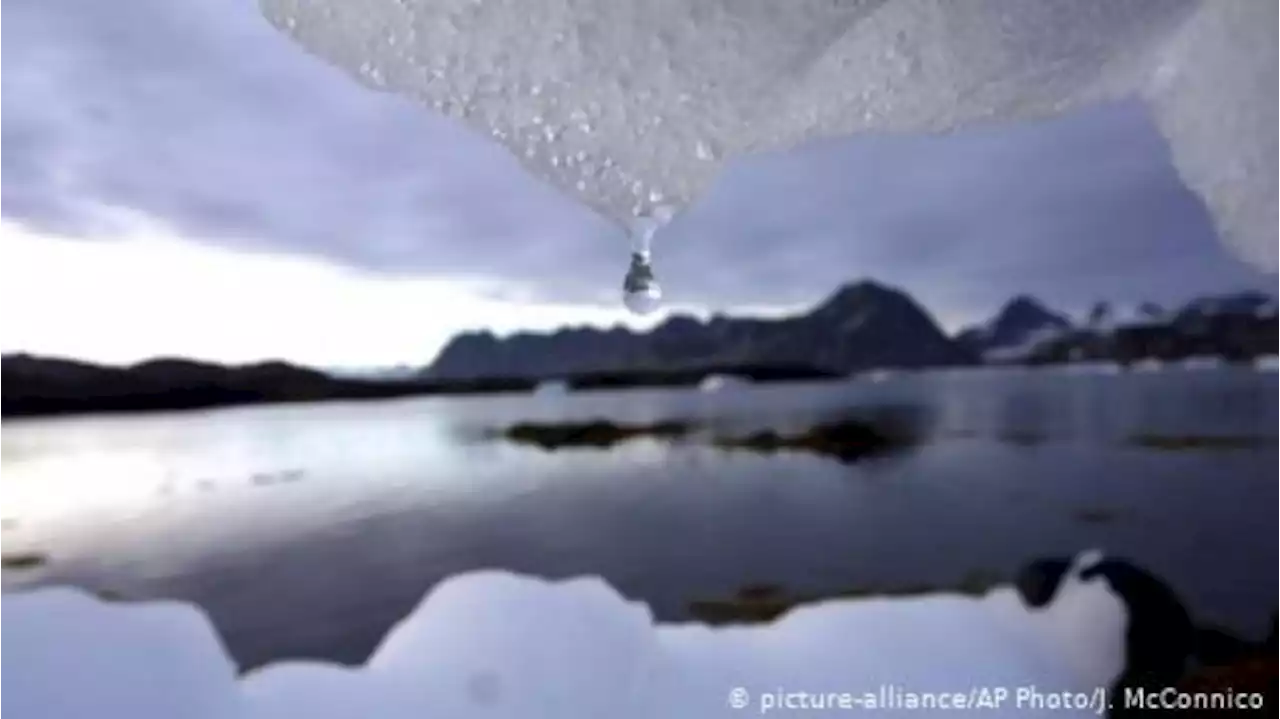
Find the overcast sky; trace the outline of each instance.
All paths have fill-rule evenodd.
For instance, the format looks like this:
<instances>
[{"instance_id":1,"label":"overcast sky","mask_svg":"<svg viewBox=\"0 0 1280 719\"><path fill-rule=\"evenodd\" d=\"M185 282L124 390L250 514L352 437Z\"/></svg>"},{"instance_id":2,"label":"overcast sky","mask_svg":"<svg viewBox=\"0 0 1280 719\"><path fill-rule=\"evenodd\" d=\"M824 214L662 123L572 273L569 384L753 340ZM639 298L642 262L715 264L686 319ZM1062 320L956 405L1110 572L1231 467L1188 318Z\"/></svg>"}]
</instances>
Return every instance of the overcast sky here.
<instances>
[{"instance_id":1,"label":"overcast sky","mask_svg":"<svg viewBox=\"0 0 1280 719\"><path fill-rule=\"evenodd\" d=\"M239 362L272 356L318 364L425 362L456 330L625 321L617 300L627 246L610 224L523 172L505 150L408 101L365 89L272 30L251 0L6 0L3 30L2 289L6 312L2 348L126 362L161 353ZM869 276L905 287L950 328L987 314L1013 293L1029 292L1073 313L1094 300L1175 302L1197 293L1276 285L1222 252L1203 206L1176 180L1162 142L1138 104L1110 106L1042 124L978 129L943 137L862 137L736 163L707 197L676 222L654 247L658 274L675 304L720 310L796 307L816 301L842 281Z\"/></svg>"}]
</instances>

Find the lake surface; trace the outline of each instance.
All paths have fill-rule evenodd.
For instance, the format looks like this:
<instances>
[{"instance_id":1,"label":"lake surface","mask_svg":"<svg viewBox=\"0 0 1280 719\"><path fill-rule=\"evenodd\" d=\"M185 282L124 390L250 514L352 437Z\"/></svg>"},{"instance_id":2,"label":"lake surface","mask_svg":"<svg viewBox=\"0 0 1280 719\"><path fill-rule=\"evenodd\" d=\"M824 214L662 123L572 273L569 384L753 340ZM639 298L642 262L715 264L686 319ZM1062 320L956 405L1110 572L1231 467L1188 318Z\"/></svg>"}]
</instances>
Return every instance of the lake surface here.
<instances>
[{"instance_id":1,"label":"lake surface","mask_svg":"<svg viewBox=\"0 0 1280 719\"><path fill-rule=\"evenodd\" d=\"M1199 618L1253 634L1263 632L1277 603L1277 386L1276 372L1217 368L1119 374L1060 370L982 370L896 375L867 380L721 390L638 390L570 395L427 399L240 408L200 412L5 422L3 432L4 552L39 551L51 558L43 568L4 571L5 590L46 583L72 583L133 598L171 597L204 605L242 666L285 657L321 657L357 663L440 579L465 570L499 567L551 577L597 573L668 620L686 619L690 600L723 597L748 584L775 583L806 593L958 583L974 572L1006 574L1028 560L1096 547L1134 560L1170 582ZM670 444L642 440L610 449L550 452L477 438L481 431L521 421L697 419L735 429L799 427L838 412L878 416L890 410L913 421L925 442L896 456L849 466L816 456L719 450L694 441ZM1269 438L1245 447L1154 448L1133 440L1147 435Z\"/></svg>"}]
</instances>

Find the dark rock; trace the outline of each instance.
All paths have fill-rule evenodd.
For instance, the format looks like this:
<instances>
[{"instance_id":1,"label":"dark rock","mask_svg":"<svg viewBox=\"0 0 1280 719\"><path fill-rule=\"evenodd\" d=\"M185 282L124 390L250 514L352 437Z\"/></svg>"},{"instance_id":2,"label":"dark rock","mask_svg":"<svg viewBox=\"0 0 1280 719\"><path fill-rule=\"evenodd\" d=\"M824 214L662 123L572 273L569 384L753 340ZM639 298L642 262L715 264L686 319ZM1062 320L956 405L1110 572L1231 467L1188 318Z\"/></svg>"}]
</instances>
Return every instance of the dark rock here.
<instances>
[{"instance_id":1,"label":"dark rock","mask_svg":"<svg viewBox=\"0 0 1280 719\"><path fill-rule=\"evenodd\" d=\"M1112 695L1119 697L1130 687L1157 690L1174 685L1183 677L1194 654L1196 634L1190 615L1173 590L1164 582L1150 573L1125 560L1107 558L1081 571L1081 578L1087 581L1095 577L1102 577L1125 602L1129 610L1125 644L1126 654L1125 668L1112 687Z\"/></svg>"},{"instance_id":2,"label":"dark rock","mask_svg":"<svg viewBox=\"0 0 1280 719\"><path fill-rule=\"evenodd\" d=\"M841 420L816 425L800 433L788 435L781 434L773 430L764 430L742 437L721 437L715 439L715 444L721 447L733 449L746 449L766 453L772 453L784 450L804 451L832 458L844 463L850 463L869 458L883 455L910 445L912 440L903 433L878 427L873 423L857 420Z\"/></svg>"},{"instance_id":3,"label":"dark rock","mask_svg":"<svg viewBox=\"0 0 1280 719\"><path fill-rule=\"evenodd\" d=\"M45 565L49 559L44 555L34 552L19 553L7 554L0 558L0 564L4 569L21 570L32 569Z\"/></svg>"},{"instance_id":4,"label":"dark rock","mask_svg":"<svg viewBox=\"0 0 1280 719\"><path fill-rule=\"evenodd\" d=\"M530 390L531 382L504 380L453 383L447 386L422 380L385 381L338 378L319 371L278 362L228 366L178 359L163 358L123 367L94 365L76 361L19 354L4 356L0 363L0 385L3 389L3 415L7 417L86 412L123 412L192 409L267 402L295 402L334 399L378 399L436 392Z\"/></svg>"},{"instance_id":5,"label":"dark rock","mask_svg":"<svg viewBox=\"0 0 1280 719\"><path fill-rule=\"evenodd\" d=\"M547 450L578 447L607 448L628 441L644 437L670 440L686 436L692 429L690 424L678 422L663 422L647 425L627 425L600 420L591 422L575 423L518 423L501 432L501 436L512 442L537 446Z\"/></svg>"}]
</instances>

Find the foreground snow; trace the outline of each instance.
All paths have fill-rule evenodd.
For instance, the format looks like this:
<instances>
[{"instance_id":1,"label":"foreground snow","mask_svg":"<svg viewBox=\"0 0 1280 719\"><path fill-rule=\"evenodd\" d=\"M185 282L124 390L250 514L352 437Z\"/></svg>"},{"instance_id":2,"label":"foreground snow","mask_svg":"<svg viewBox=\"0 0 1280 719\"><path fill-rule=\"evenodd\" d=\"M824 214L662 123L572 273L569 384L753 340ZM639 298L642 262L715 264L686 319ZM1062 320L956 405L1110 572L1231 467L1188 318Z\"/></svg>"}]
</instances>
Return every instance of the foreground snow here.
<instances>
[{"instance_id":1,"label":"foreground snow","mask_svg":"<svg viewBox=\"0 0 1280 719\"><path fill-rule=\"evenodd\" d=\"M735 716L804 711L806 716L844 716L848 708L825 711L799 707L858 701L861 715L876 715L868 701L907 702L907 693L987 691L990 702L1007 690L998 708L975 709L983 715L1034 716L1032 701L1063 690L1080 694L1077 711L1045 710L1045 715L1097 715L1098 688L1108 686L1122 667L1127 609L1105 580L1068 576L1045 609L1029 610L1013 589L998 589L982 599L940 594L916 598L835 601L797 610L770 626L716 629L693 625L655 625L643 605L627 602L597 578L551 582L499 572L479 572L450 579L436 588L412 614L391 631L364 667L350 668L314 662L281 662L239 678L206 617L191 606L162 602L132 604L106 603L72 588L45 589L5 598L4 688L13 719L278 717L427 718L495 717L613 719ZM902 706L889 706L883 714L900 714Z\"/></svg>"},{"instance_id":2,"label":"foreground snow","mask_svg":"<svg viewBox=\"0 0 1280 719\"><path fill-rule=\"evenodd\" d=\"M995 118L1036 118L1104 101L1140 97L1170 144L1174 163L1189 186L1205 199L1225 237L1243 257L1273 272L1277 265L1276 78L1277 4L1263 0L972 0L967 2L823 0L531 0L519 2L448 0L259 0L268 20L310 50L372 87L409 96L474 127L509 148L531 171L621 223L668 206L682 207L701 196L727 161L753 152L788 148L806 140L864 132L935 132Z\"/></svg>"}]
</instances>

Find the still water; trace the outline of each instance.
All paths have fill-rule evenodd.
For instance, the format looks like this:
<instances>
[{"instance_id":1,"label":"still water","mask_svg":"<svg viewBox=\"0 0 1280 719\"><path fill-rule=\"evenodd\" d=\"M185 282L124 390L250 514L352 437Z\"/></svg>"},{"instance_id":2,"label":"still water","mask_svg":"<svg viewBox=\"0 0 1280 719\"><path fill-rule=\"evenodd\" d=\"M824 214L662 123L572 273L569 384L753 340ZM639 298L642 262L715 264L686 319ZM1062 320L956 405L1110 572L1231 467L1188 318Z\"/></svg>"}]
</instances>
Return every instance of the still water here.
<instances>
[{"instance_id":1,"label":"still water","mask_svg":"<svg viewBox=\"0 0 1280 719\"><path fill-rule=\"evenodd\" d=\"M133 598L177 597L204 605L242 666L290 656L359 661L434 583L457 572L494 566L551 577L600 573L624 594L647 601L663 620L686 619L690 600L721 597L749 584L776 583L805 593L958 583L974 572L1005 574L1029 559L1096 547L1132 559L1168 580L1200 620L1262 633L1277 603L1277 375L1273 372L1223 368L1119 374L1034 370L905 374L868 380L721 390L645 390L546 396L429 399L242 408L201 412L5 422L3 434L4 552L36 551L50 558L43 567L4 572L5 589L64 581ZM696 419L737 429L798 427L836 412L879 412L907 409L924 443L899 455L848 467L817 456L723 451L692 441L670 445L642 440L605 450L544 451L478 438L482 431L519 421ZM1151 448L1135 437L1266 437L1250 447Z\"/></svg>"}]
</instances>

